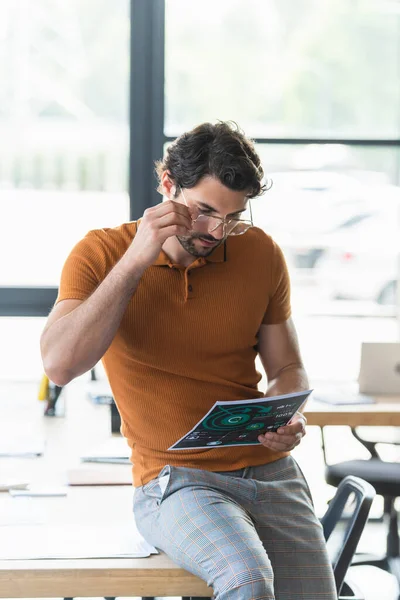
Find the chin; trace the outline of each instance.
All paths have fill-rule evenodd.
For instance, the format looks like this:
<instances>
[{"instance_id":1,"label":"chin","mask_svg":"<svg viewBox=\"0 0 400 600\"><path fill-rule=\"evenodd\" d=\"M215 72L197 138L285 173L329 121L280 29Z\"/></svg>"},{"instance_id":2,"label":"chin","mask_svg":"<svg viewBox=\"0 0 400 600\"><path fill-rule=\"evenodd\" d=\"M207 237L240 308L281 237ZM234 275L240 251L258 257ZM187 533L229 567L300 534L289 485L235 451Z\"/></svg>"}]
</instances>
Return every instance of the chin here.
<instances>
[{"instance_id":1,"label":"chin","mask_svg":"<svg viewBox=\"0 0 400 600\"><path fill-rule=\"evenodd\" d=\"M181 245L188 253L197 258L200 257L205 257L211 254L215 249L219 247L223 240L212 248L202 247L199 241L196 245L197 238L191 238L176 236Z\"/></svg>"}]
</instances>

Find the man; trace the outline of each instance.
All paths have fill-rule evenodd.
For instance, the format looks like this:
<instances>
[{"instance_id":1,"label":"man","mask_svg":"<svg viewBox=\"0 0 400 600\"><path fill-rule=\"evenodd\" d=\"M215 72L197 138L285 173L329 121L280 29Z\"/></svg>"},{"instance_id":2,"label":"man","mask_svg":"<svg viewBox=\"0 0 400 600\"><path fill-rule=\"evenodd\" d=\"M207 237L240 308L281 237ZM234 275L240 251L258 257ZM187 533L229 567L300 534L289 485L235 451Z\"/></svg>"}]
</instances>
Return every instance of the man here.
<instances>
[{"instance_id":1,"label":"man","mask_svg":"<svg viewBox=\"0 0 400 600\"><path fill-rule=\"evenodd\" d=\"M164 202L145 211L142 219L113 228L91 231L73 248L62 272L59 296L40 340L46 374L60 386L87 371L102 359L122 419L122 431L132 449L135 496L134 511L138 529L148 541L171 556L174 561L209 582L217 599L333 600L337 596L320 523L315 515L306 481L290 453L305 433L305 418L300 414L278 432L259 436L260 445L169 451L169 447L192 428L217 400L249 399L264 396L257 386L261 378L254 365L258 352L268 378L267 396L305 390L308 386L290 313L289 279L282 252L273 240L245 217L251 199L263 193L261 162L251 142L231 123L203 124L177 139L157 167Z\"/></svg>"}]
</instances>

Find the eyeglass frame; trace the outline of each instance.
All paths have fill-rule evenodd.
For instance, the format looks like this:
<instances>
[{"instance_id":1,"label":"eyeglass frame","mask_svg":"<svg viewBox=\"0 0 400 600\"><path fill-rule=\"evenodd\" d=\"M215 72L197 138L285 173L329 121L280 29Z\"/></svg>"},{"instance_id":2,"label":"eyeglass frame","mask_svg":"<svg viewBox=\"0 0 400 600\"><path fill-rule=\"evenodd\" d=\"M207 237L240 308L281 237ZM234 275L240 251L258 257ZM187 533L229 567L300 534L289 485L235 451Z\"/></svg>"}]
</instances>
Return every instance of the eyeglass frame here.
<instances>
[{"instance_id":1,"label":"eyeglass frame","mask_svg":"<svg viewBox=\"0 0 400 600\"><path fill-rule=\"evenodd\" d=\"M208 215L200 212L196 219L192 219L192 224L196 223L196 222L201 216L205 218L211 218L215 219L221 223L217 225L212 229L208 231L211 233L217 229L223 224L223 236L227 237L230 235L242 235L247 232L250 228L254 226L250 199L249 200L250 220L250 224L248 228L244 231L238 234L232 233L239 222L245 223L249 223L249 220L239 219L232 218L227 220L227 217L223 217ZM232 228L232 232L226 233L226 228L232 221L236 221L236 225ZM183 198L186 206L189 209L188 203L181 186L179 186Z\"/></svg>"}]
</instances>

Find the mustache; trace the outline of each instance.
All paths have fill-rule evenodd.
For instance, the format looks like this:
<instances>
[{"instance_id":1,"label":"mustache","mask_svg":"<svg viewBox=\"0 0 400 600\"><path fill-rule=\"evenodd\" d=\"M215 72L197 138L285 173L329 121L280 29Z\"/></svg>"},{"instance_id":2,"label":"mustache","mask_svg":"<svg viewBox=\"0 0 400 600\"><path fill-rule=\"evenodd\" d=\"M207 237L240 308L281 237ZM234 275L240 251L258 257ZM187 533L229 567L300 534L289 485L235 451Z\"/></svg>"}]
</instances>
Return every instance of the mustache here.
<instances>
[{"instance_id":1,"label":"mustache","mask_svg":"<svg viewBox=\"0 0 400 600\"><path fill-rule=\"evenodd\" d=\"M203 235L196 233L191 236L193 240L194 239L202 239L211 242L216 242L220 241L209 235Z\"/></svg>"}]
</instances>

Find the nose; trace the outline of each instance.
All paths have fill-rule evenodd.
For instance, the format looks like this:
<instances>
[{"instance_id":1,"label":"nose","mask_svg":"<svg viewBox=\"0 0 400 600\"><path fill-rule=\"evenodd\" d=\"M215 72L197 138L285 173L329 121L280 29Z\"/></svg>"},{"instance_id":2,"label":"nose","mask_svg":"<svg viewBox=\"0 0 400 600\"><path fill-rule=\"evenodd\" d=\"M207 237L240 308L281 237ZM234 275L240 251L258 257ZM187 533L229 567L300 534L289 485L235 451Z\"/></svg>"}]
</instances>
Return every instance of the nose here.
<instances>
[{"instance_id":1,"label":"nose","mask_svg":"<svg viewBox=\"0 0 400 600\"><path fill-rule=\"evenodd\" d=\"M217 226L209 231L209 232L216 240L220 240L224 238L225 236L225 232L226 226L225 222L221 221Z\"/></svg>"}]
</instances>

